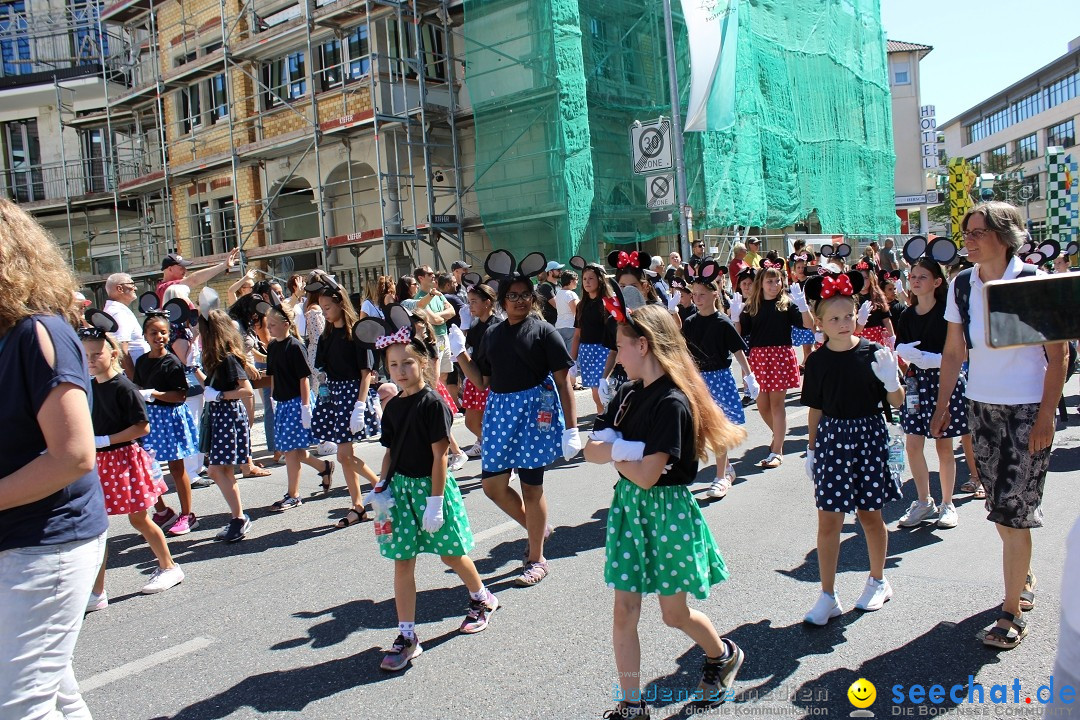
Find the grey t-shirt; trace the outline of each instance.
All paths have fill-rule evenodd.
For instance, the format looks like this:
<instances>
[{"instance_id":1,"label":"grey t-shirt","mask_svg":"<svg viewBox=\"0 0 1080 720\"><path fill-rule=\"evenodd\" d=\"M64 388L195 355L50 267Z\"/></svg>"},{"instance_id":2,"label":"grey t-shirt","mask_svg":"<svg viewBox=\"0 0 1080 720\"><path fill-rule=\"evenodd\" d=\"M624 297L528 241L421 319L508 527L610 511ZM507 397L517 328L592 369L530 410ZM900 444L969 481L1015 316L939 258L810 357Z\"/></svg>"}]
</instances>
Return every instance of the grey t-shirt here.
<instances>
[{"instance_id":1,"label":"grey t-shirt","mask_svg":"<svg viewBox=\"0 0 1080 720\"><path fill-rule=\"evenodd\" d=\"M898 264L895 249L887 249L883 248L878 251L878 259L880 269L887 272L897 270L898 268Z\"/></svg>"}]
</instances>

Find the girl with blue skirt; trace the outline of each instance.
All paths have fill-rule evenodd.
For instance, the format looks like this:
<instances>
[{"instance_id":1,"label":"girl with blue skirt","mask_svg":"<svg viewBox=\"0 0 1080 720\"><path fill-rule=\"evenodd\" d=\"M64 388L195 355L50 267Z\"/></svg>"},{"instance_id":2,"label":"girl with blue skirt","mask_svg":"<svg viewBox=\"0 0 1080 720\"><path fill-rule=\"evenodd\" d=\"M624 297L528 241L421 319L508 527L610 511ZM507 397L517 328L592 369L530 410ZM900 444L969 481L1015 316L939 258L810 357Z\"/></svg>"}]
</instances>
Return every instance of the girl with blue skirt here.
<instances>
[{"instance_id":1,"label":"girl with blue skirt","mask_svg":"<svg viewBox=\"0 0 1080 720\"><path fill-rule=\"evenodd\" d=\"M806 361L813 349L815 341L815 336L812 329L793 326L791 331L792 347L802 347L802 358L803 362L800 368L800 372L804 371ZM791 274L790 280L792 285L798 284L800 287L804 287L807 278L806 273L808 258L807 254L793 255L790 260Z\"/></svg>"},{"instance_id":2,"label":"girl with blue skirt","mask_svg":"<svg viewBox=\"0 0 1080 720\"><path fill-rule=\"evenodd\" d=\"M641 700L639 620L642 594L658 594L664 624L682 630L704 651L705 661L695 701L712 706L724 700L744 659L744 652L731 640L721 637L706 614L688 607L688 593L704 600L712 587L728 577L727 568L690 488L708 448L720 454L743 440L745 432L730 423L715 403L702 400L709 392L673 319L662 307L646 306L627 314L619 312L618 359L629 378L597 421L585 449L586 461L601 464L613 463L619 475L607 520L605 581L615 591L613 637L621 703L615 712L620 717L648 717L648 709Z\"/></svg>"},{"instance_id":3,"label":"girl with blue skirt","mask_svg":"<svg viewBox=\"0 0 1080 720\"><path fill-rule=\"evenodd\" d=\"M582 385L591 389L597 414L604 410L598 389L601 381L611 375L615 365L614 330L602 302L613 295L606 281L604 269L598 264L590 263L582 271L583 298L578 304L575 320L575 331L571 345L570 354L577 366Z\"/></svg>"}]
</instances>

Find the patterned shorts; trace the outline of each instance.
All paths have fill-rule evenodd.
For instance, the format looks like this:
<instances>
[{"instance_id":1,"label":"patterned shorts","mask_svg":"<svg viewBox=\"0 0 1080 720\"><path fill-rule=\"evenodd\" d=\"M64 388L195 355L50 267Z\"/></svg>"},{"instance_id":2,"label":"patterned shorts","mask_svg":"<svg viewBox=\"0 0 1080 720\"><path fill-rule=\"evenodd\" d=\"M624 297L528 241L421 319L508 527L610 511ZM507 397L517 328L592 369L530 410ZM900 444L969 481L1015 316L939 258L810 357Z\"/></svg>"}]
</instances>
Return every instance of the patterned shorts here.
<instances>
[{"instance_id":1,"label":"patterned shorts","mask_svg":"<svg viewBox=\"0 0 1080 720\"><path fill-rule=\"evenodd\" d=\"M1033 455L1028 450L1028 444L1040 404L1002 405L969 401L968 411L975 459L979 477L986 491L987 519L997 524L1017 529L1042 527L1043 518L1041 506L1051 451L1049 447Z\"/></svg>"}]
</instances>

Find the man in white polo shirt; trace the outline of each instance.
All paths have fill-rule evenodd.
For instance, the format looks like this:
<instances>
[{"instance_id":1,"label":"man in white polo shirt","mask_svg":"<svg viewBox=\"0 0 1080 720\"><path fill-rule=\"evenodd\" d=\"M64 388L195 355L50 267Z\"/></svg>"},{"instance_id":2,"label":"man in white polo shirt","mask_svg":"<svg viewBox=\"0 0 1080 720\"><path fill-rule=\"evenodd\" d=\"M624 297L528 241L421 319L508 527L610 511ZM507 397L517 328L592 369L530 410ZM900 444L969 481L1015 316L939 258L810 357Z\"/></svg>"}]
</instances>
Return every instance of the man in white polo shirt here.
<instances>
[{"instance_id":1,"label":"man in white polo shirt","mask_svg":"<svg viewBox=\"0 0 1080 720\"><path fill-rule=\"evenodd\" d=\"M123 273L114 273L106 279L105 289L109 299L105 302L103 310L115 319L119 327L115 335L123 352L121 363L126 375L131 379L134 374L134 364L137 359L150 349L144 338L141 326L129 306L136 298L136 286L130 275Z\"/></svg>"}]
</instances>

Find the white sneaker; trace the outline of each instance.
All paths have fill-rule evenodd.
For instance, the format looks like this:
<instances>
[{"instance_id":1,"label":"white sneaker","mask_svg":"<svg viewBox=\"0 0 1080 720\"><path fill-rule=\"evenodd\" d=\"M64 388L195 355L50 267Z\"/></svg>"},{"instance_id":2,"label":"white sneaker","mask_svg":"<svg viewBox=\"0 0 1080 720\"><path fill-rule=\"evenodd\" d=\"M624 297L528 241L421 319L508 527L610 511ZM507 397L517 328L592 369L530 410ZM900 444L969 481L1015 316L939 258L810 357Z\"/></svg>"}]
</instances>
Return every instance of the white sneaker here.
<instances>
[{"instance_id":1,"label":"white sneaker","mask_svg":"<svg viewBox=\"0 0 1080 720\"><path fill-rule=\"evenodd\" d=\"M324 442L317 447L317 451L318 455L322 456L331 455L336 453L337 445L331 442Z\"/></svg>"},{"instance_id":2,"label":"white sneaker","mask_svg":"<svg viewBox=\"0 0 1080 720\"><path fill-rule=\"evenodd\" d=\"M468 459L467 455L464 453L460 453L456 454L450 454L448 465L448 470L455 472L464 468Z\"/></svg>"},{"instance_id":3,"label":"white sneaker","mask_svg":"<svg viewBox=\"0 0 1080 720\"><path fill-rule=\"evenodd\" d=\"M107 593L108 592L104 591L99 595L91 592L85 611L87 613L98 611L107 608L109 603Z\"/></svg>"},{"instance_id":4,"label":"white sneaker","mask_svg":"<svg viewBox=\"0 0 1080 720\"><path fill-rule=\"evenodd\" d=\"M726 496L731 486L731 484L727 477L717 477L711 484L706 493L707 497L712 498L722 498Z\"/></svg>"},{"instance_id":5,"label":"white sneaker","mask_svg":"<svg viewBox=\"0 0 1080 720\"><path fill-rule=\"evenodd\" d=\"M477 458L481 456L482 446L480 442L476 442L476 443L463 451L465 455L470 458Z\"/></svg>"},{"instance_id":6,"label":"white sneaker","mask_svg":"<svg viewBox=\"0 0 1080 720\"><path fill-rule=\"evenodd\" d=\"M855 608L864 611L875 611L881 609L885 602L891 599L893 595L893 591L887 579L883 577L880 581L876 580L872 577L868 577L862 594L855 604Z\"/></svg>"},{"instance_id":7,"label":"white sneaker","mask_svg":"<svg viewBox=\"0 0 1080 720\"><path fill-rule=\"evenodd\" d=\"M958 515L954 506L951 502L947 504L943 504L940 508L939 516L936 522L936 526L940 528L956 528L958 521Z\"/></svg>"},{"instance_id":8,"label":"white sneaker","mask_svg":"<svg viewBox=\"0 0 1080 720\"><path fill-rule=\"evenodd\" d=\"M898 522L898 527L913 527L918 525L925 521L937 513L937 508L934 500L931 498L925 502L917 500L912 502L907 511Z\"/></svg>"},{"instance_id":9,"label":"white sneaker","mask_svg":"<svg viewBox=\"0 0 1080 720\"><path fill-rule=\"evenodd\" d=\"M832 618L840 616L844 610L835 595L830 595L822 591L819 597L815 604L811 609L804 617L804 622L820 626L825 626Z\"/></svg>"},{"instance_id":10,"label":"white sneaker","mask_svg":"<svg viewBox=\"0 0 1080 720\"><path fill-rule=\"evenodd\" d=\"M178 565L174 565L174 567L166 569L158 568L152 575L149 582L140 590L144 594L153 594L165 591L173 587L183 581L185 577L184 573Z\"/></svg>"}]
</instances>

